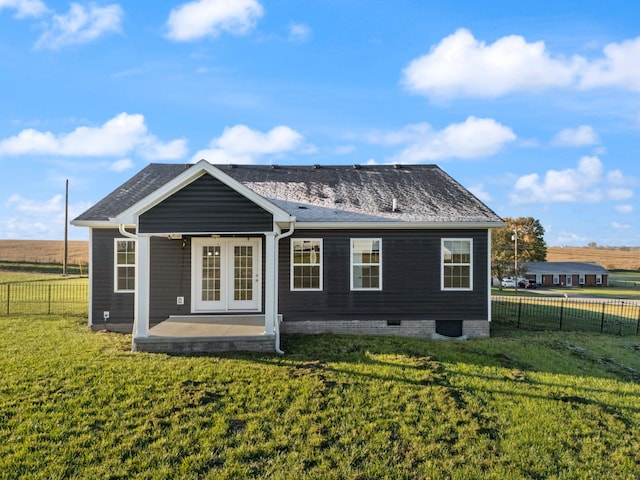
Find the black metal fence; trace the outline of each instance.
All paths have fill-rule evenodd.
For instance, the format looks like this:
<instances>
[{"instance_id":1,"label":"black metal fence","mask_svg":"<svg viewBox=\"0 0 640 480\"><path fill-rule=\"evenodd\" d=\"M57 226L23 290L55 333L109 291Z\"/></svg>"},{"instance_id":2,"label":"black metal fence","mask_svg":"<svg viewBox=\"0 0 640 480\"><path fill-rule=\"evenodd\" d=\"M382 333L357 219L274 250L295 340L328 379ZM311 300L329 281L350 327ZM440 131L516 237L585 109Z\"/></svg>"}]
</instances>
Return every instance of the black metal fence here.
<instances>
[{"instance_id":1,"label":"black metal fence","mask_svg":"<svg viewBox=\"0 0 640 480\"><path fill-rule=\"evenodd\" d=\"M0 284L0 316L17 315L52 315L69 314L78 315L87 314L88 308L88 284L57 282L59 283L41 282L25 282L23 283L14 283Z\"/></svg>"},{"instance_id":2,"label":"black metal fence","mask_svg":"<svg viewBox=\"0 0 640 480\"><path fill-rule=\"evenodd\" d=\"M515 297L505 296L492 297L492 320L497 323L523 329L536 330L561 330L586 331L622 335L640 335L640 302L631 300L579 298L565 298L526 296Z\"/></svg>"}]
</instances>

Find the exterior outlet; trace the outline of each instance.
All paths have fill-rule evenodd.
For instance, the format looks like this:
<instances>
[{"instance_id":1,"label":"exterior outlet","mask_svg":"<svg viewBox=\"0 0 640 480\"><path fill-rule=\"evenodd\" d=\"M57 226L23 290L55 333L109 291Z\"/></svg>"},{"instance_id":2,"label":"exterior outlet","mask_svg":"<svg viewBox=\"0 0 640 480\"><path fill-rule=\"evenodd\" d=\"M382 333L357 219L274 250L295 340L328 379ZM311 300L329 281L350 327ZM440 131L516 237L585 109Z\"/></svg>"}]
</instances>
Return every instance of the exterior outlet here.
<instances>
[{"instance_id":1,"label":"exterior outlet","mask_svg":"<svg viewBox=\"0 0 640 480\"><path fill-rule=\"evenodd\" d=\"M180 296L178 296L177 299L177 305L184 305L184 297Z\"/></svg>"}]
</instances>

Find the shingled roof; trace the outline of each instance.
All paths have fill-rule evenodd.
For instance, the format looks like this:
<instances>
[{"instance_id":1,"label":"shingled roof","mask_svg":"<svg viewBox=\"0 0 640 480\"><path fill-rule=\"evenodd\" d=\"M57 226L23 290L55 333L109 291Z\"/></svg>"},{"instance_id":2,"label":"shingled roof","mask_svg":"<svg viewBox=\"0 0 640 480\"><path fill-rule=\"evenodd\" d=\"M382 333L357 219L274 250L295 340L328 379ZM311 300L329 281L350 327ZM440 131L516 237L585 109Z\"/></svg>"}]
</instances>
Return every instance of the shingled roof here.
<instances>
[{"instance_id":1,"label":"shingled roof","mask_svg":"<svg viewBox=\"0 0 640 480\"><path fill-rule=\"evenodd\" d=\"M436 165L309 166L225 165L215 165L215 167L295 217L298 222L389 222L496 223L498 227L502 222L500 217ZM105 222L119 214L167 183L193 165L189 164L150 164L95 205L76 218L74 222Z\"/></svg>"},{"instance_id":2,"label":"shingled roof","mask_svg":"<svg viewBox=\"0 0 640 480\"><path fill-rule=\"evenodd\" d=\"M594 275L607 274L610 272L599 264L582 262L525 262L521 264L521 266L527 274L545 274L549 275L568 274L583 274Z\"/></svg>"}]
</instances>

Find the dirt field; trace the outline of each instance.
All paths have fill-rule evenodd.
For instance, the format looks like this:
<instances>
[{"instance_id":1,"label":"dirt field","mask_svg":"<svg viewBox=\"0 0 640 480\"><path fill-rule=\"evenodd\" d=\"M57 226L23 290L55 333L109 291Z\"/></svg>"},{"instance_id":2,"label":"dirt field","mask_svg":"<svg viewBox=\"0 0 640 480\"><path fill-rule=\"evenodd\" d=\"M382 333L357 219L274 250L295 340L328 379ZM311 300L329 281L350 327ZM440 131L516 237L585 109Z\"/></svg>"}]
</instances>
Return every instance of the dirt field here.
<instances>
[{"instance_id":1,"label":"dirt field","mask_svg":"<svg viewBox=\"0 0 640 480\"><path fill-rule=\"evenodd\" d=\"M38 263L55 263L62 264L64 255L64 241L30 240L0 240L0 261ZM88 241L69 241L68 260L69 265L76 265L80 263L84 265L88 263Z\"/></svg>"},{"instance_id":2,"label":"dirt field","mask_svg":"<svg viewBox=\"0 0 640 480\"><path fill-rule=\"evenodd\" d=\"M547 252L547 261L566 262L572 261L581 262L594 262L599 264L610 270L640 270L640 247L599 247L595 248L583 247L548 247Z\"/></svg>"}]
</instances>

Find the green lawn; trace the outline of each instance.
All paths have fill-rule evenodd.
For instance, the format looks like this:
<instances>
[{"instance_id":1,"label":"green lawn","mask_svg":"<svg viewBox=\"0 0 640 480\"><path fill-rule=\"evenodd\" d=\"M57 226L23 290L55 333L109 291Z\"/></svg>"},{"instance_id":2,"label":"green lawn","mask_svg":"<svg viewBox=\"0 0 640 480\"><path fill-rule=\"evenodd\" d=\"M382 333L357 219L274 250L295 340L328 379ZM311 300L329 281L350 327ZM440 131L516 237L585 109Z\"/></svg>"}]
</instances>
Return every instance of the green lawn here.
<instances>
[{"instance_id":1,"label":"green lawn","mask_svg":"<svg viewBox=\"0 0 640 480\"><path fill-rule=\"evenodd\" d=\"M91 333L80 318L0 318L0 478L158 478L405 479L640 478L640 345L638 338L588 334L523 332L497 328L491 339L460 342L424 341L400 338L332 336L285 337L285 357L272 354L231 354L215 356L188 356L130 353L130 336L108 333Z\"/></svg>"},{"instance_id":2,"label":"green lawn","mask_svg":"<svg viewBox=\"0 0 640 480\"><path fill-rule=\"evenodd\" d=\"M31 272L4 270L0 269L0 284L28 282L39 282L43 281L52 282L61 282L59 281L78 283L87 283L88 279L86 276L72 275L65 277L58 273L47 273Z\"/></svg>"}]
</instances>

